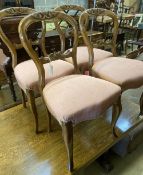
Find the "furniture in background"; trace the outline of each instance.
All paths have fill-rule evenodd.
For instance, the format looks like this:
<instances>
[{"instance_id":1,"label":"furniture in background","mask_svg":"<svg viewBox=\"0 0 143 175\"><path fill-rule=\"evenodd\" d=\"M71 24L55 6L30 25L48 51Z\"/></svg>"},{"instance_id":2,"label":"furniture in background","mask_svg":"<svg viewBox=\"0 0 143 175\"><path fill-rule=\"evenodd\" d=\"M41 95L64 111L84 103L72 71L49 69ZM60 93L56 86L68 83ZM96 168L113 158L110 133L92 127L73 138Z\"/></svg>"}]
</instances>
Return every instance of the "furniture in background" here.
<instances>
[{"instance_id":1,"label":"furniture in background","mask_svg":"<svg viewBox=\"0 0 143 175\"><path fill-rule=\"evenodd\" d=\"M110 9L110 6L112 2L111 0L96 0L96 7L108 9ZM88 8L93 8L94 6L94 0L88 0Z\"/></svg>"},{"instance_id":2,"label":"furniture in background","mask_svg":"<svg viewBox=\"0 0 143 175\"><path fill-rule=\"evenodd\" d=\"M27 7L34 8L34 0L0 0L0 9L2 9L12 7Z\"/></svg>"},{"instance_id":3,"label":"furniture in background","mask_svg":"<svg viewBox=\"0 0 143 175\"><path fill-rule=\"evenodd\" d=\"M139 11L141 13L143 13L143 0L140 0L140 3L139 8L140 6Z\"/></svg>"},{"instance_id":4,"label":"furniture in background","mask_svg":"<svg viewBox=\"0 0 143 175\"><path fill-rule=\"evenodd\" d=\"M34 7L36 10L37 11L46 11L54 9L58 7L58 6L65 5L70 5L68 4L73 5L79 5L85 8L88 8L88 4L87 0L42 0L44 1L40 0L42 1L38 0L34 0Z\"/></svg>"},{"instance_id":5,"label":"furniture in background","mask_svg":"<svg viewBox=\"0 0 143 175\"><path fill-rule=\"evenodd\" d=\"M129 45L131 45L132 51L133 51L135 44L139 49L142 45L143 47L143 38L142 40L141 35L143 28L143 14L136 14L129 27L128 26L128 30L129 32L131 37L128 39L127 37L125 48L126 53L127 55L127 50Z\"/></svg>"}]
</instances>

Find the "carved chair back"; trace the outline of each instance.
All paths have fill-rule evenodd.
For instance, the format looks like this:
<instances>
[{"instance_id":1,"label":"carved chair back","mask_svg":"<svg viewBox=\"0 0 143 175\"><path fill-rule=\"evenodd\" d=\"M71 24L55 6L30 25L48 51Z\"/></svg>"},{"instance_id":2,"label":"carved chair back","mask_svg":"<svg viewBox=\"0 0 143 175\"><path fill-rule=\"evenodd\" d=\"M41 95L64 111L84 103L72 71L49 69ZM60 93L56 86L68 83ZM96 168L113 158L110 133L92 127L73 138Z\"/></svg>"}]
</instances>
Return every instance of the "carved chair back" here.
<instances>
[{"instance_id":1,"label":"carved chair back","mask_svg":"<svg viewBox=\"0 0 143 175\"><path fill-rule=\"evenodd\" d=\"M55 11L62 11L67 14L71 16L77 21L78 24L78 28L79 32L78 30L79 36L79 44L77 45L83 45L83 40L80 33L79 22L79 17L84 10L85 12L85 8L81 6L77 5L62 5L57 7L56 6ZM71 35L68 36L69 42L70 40L70 44L72 47L72 32ZM66 28L67 31L70 31L69 27L68 29Z\"/></svg>"},{"instance_id":2,"label":"carved chair back","mask_svg":"<svg viewBox=\"0 0 143 175\"><path fill-rule=\"evenodd\" d=\"M106 9L98 8L94 8L86 10L82 13L79 19L80 28L84 41L88 48L89 54L89 70L93 65L94 63L93 47L108 49L110 48L111 49L114 56L116 55L116 42L118 30L118 19L116 15L111 11ZM95 31L99 29L101 31L100 26L104 26L106 28L107 24L109 26L108 29L105 29L103 32L103 33L102 37L98 39L93 43L91 41L89 37L87 32L88 30L88 24L91 20L96 25L98 22L98 26L96 27L95 25ZM94 28L94 24L93 25Z\"/></svg>"},{"instance_id":3,"label":"carved chair back","mask_svg":"<svg viewBox=\"0 0 143 175\"><path fill-rule=\"evenodd\" d=\"M20 41L18 33L18 26L20 21L24 16L32 13L36 11L35 10L30 8L24 7L12 7L10 8L4 9L0 11L0 37L3 42L7 47L11 55L12 59L12 65L13 69L17 64L18 62L17 58L18 50L23 48L23 47Z\"/></svg>"},{"instance_id":4,"label":"carved chair back","mask_svg":"<svg viewBox=\"0 0 143 175\"><path fill-rule=\"evenodd\" d=\"M77 22L70 16L62 12L53 11L50 11L46 12L37 12L33 14L27 16L20 22L19 29L19 33L21 41L23 45L30 57L35 63L38 70L39 78L39 89L42 95L42 91L45 85L45 74L44 65L45 63L49 63L49 70L52 69L50 65L51 65L50 62L56 60L60 59L64 60L65 58L72 57L74 65L76 70L78 69L77 65L76 56L78 40L78 31ZM48 54L46 49L45 42L45 38L49 33L44 26L43 28L41 39L42 52L42 56L39 57L37 53L32 47L32 45L29 39L28 40L27 29L28 27L37 22L41 22L45 26L47 22L53 22L54 26L55 24L55 29L58 33L60 38L61 44L61 51L56 52ZM71 50L65 51L65 42L66 36L64 28L62 28L60 24L61 20L63 21L72 28L73 38L74 38L73 43L73 47Z\"/></svg>"},{"instance_id":5,"label":"carved chair back","mask_svg":"<svg viewBox=\"0 0 143 175\"><path fill-rule=\"evenodd\" d=\"M62 5L57 7L56 6L55 11L62 11L67 14L75 18L77 22L78 22L80 14L84 11L85 11L85 8L81 6L77 5Z\"/></svg>"}]
</instances>

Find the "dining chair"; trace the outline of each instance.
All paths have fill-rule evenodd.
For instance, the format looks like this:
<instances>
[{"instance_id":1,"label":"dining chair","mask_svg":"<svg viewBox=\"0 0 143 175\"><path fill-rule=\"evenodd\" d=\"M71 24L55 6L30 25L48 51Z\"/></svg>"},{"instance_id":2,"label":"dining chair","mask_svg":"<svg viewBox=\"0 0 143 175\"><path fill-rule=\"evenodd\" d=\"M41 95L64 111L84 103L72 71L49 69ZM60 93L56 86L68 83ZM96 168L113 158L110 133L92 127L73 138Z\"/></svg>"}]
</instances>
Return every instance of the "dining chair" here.
<instances>
[{"instance_id":1,"label":"dining chair","mask_svg":"<svg viewBox=\"0 0 143 175\"><path fill-rule=\"evenodd\" d=\"M38 12L30 15L26 17L20 22L19 29L20 38L23 45L32 60L37 68L39 77L39 89L45 103L49 112L58 121L62 128L65 145L67 150L68 160L68 167L71 172L74 168L73 163L73 126L74 126L81 122L89 120L96 119L99 115L104 113L109 107L113 105L113 112L111 124L112 133L117 137L117 132L115 128L115 125L121 111L121 107L118 103L118 99L120 96L120 87L109 82L99 79L85 75L78 74L78 68L77 64L76 55L78 43L78 27L77 23L74 18L62 12L58 11L49 11L45 12ZM44 23L49 21L53 22L61 39L61 51L49 54L46 54L39 58L36 52L34 51L26 33L27 27L36 22L40 22ZM45 82L45 75L44 63L48 62L50 66L54 60L64 59L68 57L72 57L74 65L75 70L75 74L61 77L54 80L47 84ZM65 28L62 28L60 24L62 21L71 27L73 35L73 45L71 50L65 51L64 47L65 39ZM50 120L49 121L49 128L51 127ZM59 69L63 68L58 64ZM55 72L54 68L51 72ZM86 127L85 130L86 133Z\"/></svg>"},{"instance_id":2,"label":"dining chair","mask_svg":"<svg viewBox=\"0 0 143 175\"><path fill-rule=\"evenodd\" d=\"M80 29L86 44L88 48L89 54L90 73L90 74L94 76L105 80L113 83L120 86L122 91L122 93L127 90L129 89L133 89L141 87L143 84L143 63L142 61L130 59L122 57L110 57L99 62L94 63L93 59L94 59L93 47L87 36L86 29L84 25L88 18L92 16L102 15L102 16L106 15L110 16L114 16L113 12L109 11L105 9L89 9L82 13L80 17ZM143 114L143 95L142 93L140 100L140 112L139 116ZM117 23L117 18L114 18L114 23L118 24ZM113 30L113 35L115 34Z\"/></svg>"},{"instance_id":3,"label":"dining chair","mask_svg":"<svg viewBox=\"0 0 143 175\"><path fill-rule=\"evenodd\" d=\"M18 36L18 31L15 31L16 26L18 29L18 24L20 20L23 16L22 15L30 14L30 13L34 12L34 9L26 8L7 8L0 11L0 39L2 40L2 44L5 45L4 48L3 52L8 54L6 59L1 59L1 69L4 71L8 81L12 94L14 101L16 101L16 94L14 90L14 87L12 79L13 74L13 70L19 61L19 59L17 59L18 51L21 52L22 47L19 41L19 39L17 35L16 37L16 32ZM10 28L10 32L7 32L8 28ZM25 101L23 101L23 105L25 106ZM24 97L23 95L23 99L25 99Z\"/></svg>"},{"instance_id":4,"label":"dining chair","mask_svg":"<svg viewBox=\"0 0 143 175\"><path fill-rule=\"evenodd\" d=\"M103 33L102 31L98 31L96 27L96 32L93 28L92 22L90 19L90 25L87 25L88 31L88 37L93 40L94 46L95 60L101 60L110 57L114 55L116 55L116 53L114 53L114 49L111 50L113 51L111 52L101 49L97 48L100 46L97 44L95 45L94 41L96 41L96 38L99 38L99 41L102 35L103 37ZM83 42L83 38L80 32L79 24L78 23L79 35L79 46L77 48L77 63L81 72L84 73L87 69L88 71L88 52L87 48ZM77 21L79 18L79 17L84 10L85 12L85 8L81 6L77 5L62 5L55 8L55 11L61 11L65 12L65 13L70 15L76 19ZM66 61L73 63L71 58L67 58ZM114 37L113 39L115 39ZM114 46L112 47L114 48Z\"/></svg>"}]
</instances>

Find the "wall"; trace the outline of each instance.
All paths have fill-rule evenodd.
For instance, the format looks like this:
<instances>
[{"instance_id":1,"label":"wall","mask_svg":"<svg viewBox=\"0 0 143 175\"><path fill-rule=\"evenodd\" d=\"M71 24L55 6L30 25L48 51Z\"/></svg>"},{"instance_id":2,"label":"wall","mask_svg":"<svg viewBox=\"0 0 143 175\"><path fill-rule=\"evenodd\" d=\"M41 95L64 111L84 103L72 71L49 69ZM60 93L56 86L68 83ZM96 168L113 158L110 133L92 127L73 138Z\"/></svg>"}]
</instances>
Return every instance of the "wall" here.
<instances>
[{"instance_id":1,"label":"wall","mask_svg":"<svg viewBox=\"0 0 143 175\"><path fill-rule=\"evenodd\" d=\"M77 4L85 7L86 9L87 7L87 0L34 0L35 9L38 10L42 11L47 10L53 9L58 6L65 4Z\"/></svg>"}]
</instances>

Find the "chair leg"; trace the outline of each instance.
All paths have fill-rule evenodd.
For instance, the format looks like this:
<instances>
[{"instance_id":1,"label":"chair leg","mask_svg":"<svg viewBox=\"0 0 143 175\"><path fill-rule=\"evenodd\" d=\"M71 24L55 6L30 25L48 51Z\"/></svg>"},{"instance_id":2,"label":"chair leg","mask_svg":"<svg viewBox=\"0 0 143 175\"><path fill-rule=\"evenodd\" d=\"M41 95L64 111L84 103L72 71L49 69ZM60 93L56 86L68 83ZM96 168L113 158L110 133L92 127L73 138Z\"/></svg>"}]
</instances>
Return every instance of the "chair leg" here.
<instances>
[{"instance_id":1,"label":"chair leg","mask_svg":"<svg viewBox=\"0 0 143 175\"><path fill-rule=\"evenodd\" d=\"M23 107L26 108L26 99L24 91L21 89L22 101Z\"/></svg>"},{"instance_id":2,"label":"chair leg","mask_svg":"<svg viewBox=\"0 0 143 175\"><path fill-rule=\"evenodd\" d=\"M67 151L68 157L68 169L71 173L72 172L74 167L73 160L73 129L72 122L67 122L69 123L62 123L62 128L64 140Z\"/></svg>"},{"instance_id":3,"label":"chair leg","mask_svg":"<svg viewBox=\"0 0 143 175\"><path fill-rule=\"evenodd\" d=\"M140 114L138 115L143 115L143 92L140 98Z\"/></svg>"},{"instance_id":4,"label":"chair leg","mask_svg":"<svg viewBox=\"0 0 143 175\"><path fill-rule=\"evenodd\" d=\"M39 128L38 114L37 111L36 107L35 100L34 92L31 90L27 90L26 92L29 104L31 110L35 118L36 132L36 134L40 133Z\"/></svg>"},{"instance_id":5,"label":"chair leg","mask_svg":"<svg viewBox=\"0 0 143 175\"><path fill-rule=\"evenodd\" d=\"M132 52L133 50L133 43L132 45Z\"/></svg>"},{"instance_id":6,"label":"chair leg","mask_svg":"<svg viewBox=\"0 0 143 175\"><path fill-rule=\"evenodd\" d=\"M51 114L47 108L48 118L48 133L52 132L52 118Z\"/></svg>"},{"instance_id":7,"label":"chair leg","mask_svg":"<svg viewBox=\"0 0 143 175\"><path fill-rule=\"evenodd\" d=\"M120 115L122 110L121 97L122 96L120 96L116 104L113 105L112 117L111 128L112 126L112 131L114 135L114 136L118 137L118 134L116 132L115 126L118 119Z\"/></svg>"},{"instance_id":8,"label":"chair leg","mask_svg":"<svg viewBox=\"0 0 143 175\"><path fill-rule=\"evenodd\" d=\"M11 76L7 77L7 81L9 85L12 96L14 101L16 101L16 94L14 88L13 82L11 77L9 77Z\"/></svg>"},{"instance_id":9,"label":"chair leg","mask_svg":"<svg viewBox=\"0 0 143 175\"><path fill-rule=\"evenodd\" d=\"M127 55L127 50L128 44L126 40L125 47L125 55Z\"/></svg>"},{"instance_id":10,"label":"chair leg","mask_svg":"<svg viewBox=\"0 0 143 175\"><path fill-rule=\"evenodd\" d=\"M48 133L52 132L52 116L47 107L44 100L43 94L41 92L41 97L43 102L43 106L44 104L47 111L48 119Z\"/></svg>"}]
</instances>

